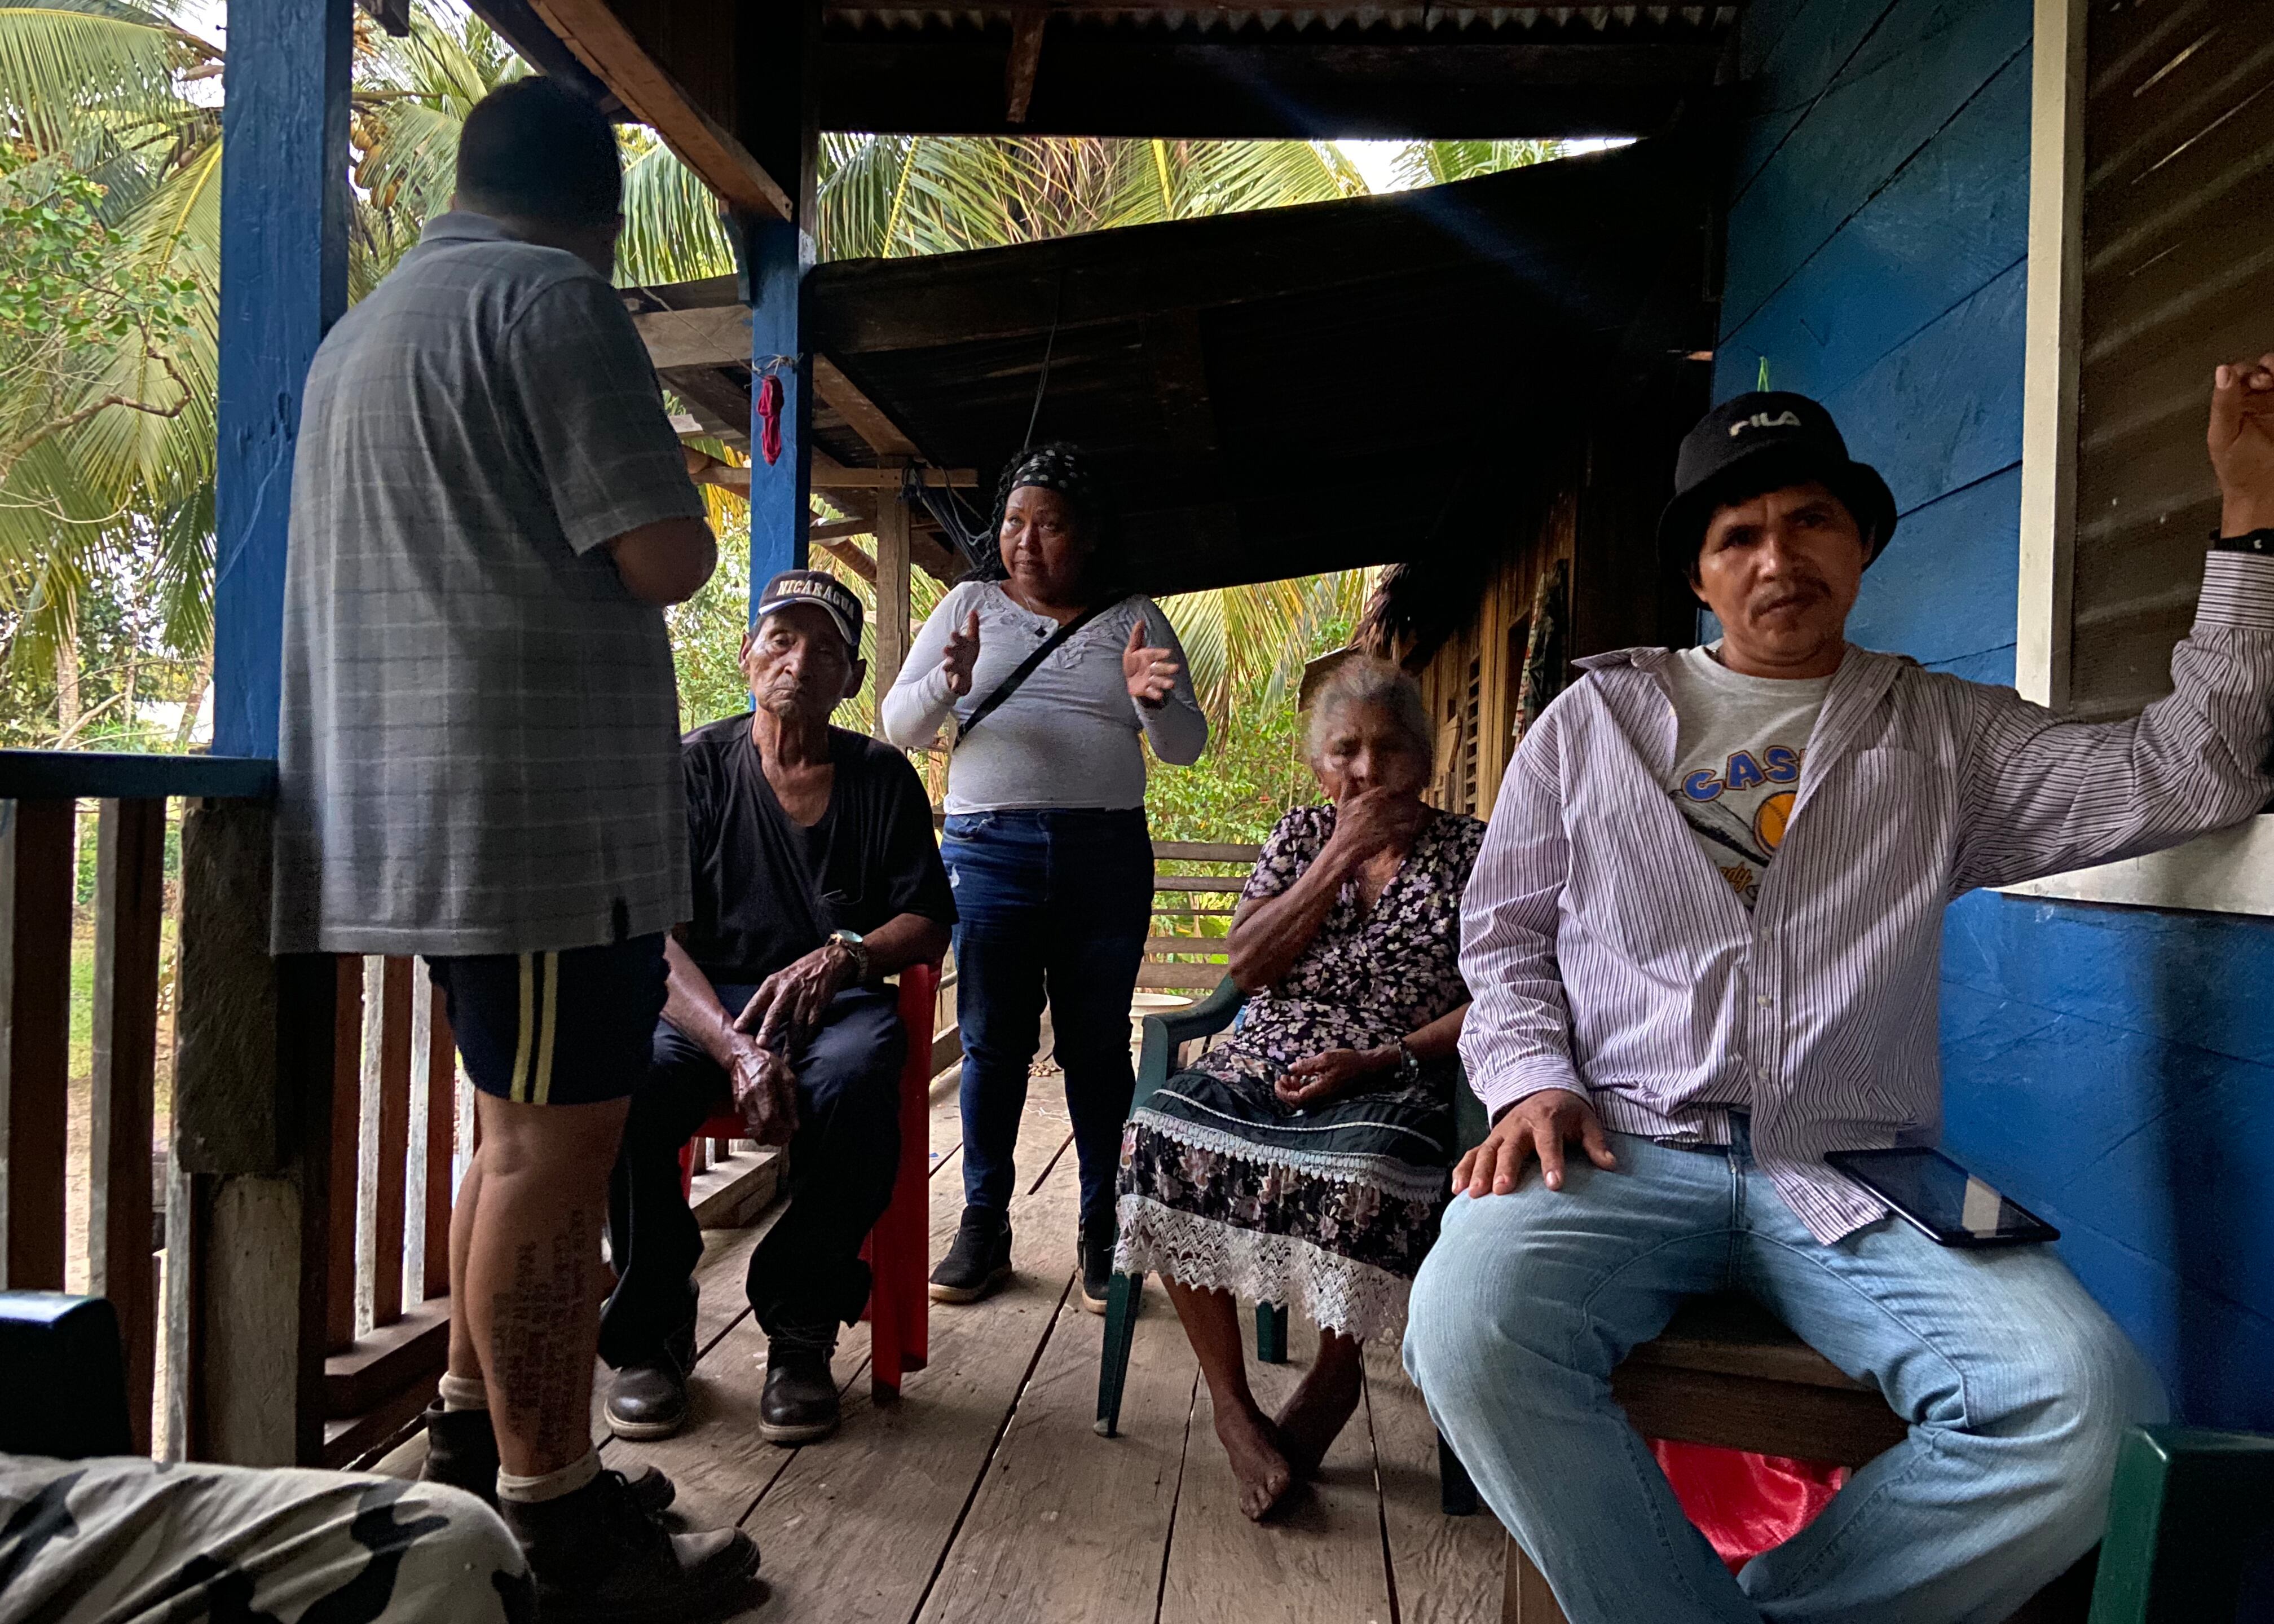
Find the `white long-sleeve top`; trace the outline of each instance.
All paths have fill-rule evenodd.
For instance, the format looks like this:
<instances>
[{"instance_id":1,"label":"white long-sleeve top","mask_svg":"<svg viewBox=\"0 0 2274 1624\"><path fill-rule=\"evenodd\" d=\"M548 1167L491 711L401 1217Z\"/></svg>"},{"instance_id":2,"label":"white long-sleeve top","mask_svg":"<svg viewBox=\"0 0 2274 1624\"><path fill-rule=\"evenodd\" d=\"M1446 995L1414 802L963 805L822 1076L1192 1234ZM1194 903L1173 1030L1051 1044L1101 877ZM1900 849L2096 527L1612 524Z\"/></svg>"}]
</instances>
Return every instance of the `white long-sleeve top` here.
<instances>
[{"instance_id":1,"label":"white long-sleeve top","mask_svg":"<svg viewBox=\"0 0 2274 1624\"><path fill-rule=\"evenodd\" d=\"M1209 733L1186 671L1180 669L1173 691L1156 710L1141 706L1128 693L1121 658L1138 619L1147 621L1147 645L1169 648L1181 668L1186 658L1172 624L1150 598L1134 594L1115 604L1055 650L1008 699L977 725L953 756L945 808L951 815L1019 808L1127 809L1143 804L1146 778L1141 730L1160 760L1180 767L1198 760ZM998 583L966 583L953 589L926 620L881 710L885 738L905 749L928 747L951 718L968 716L1058 625L1019 605ZM941 665L948 635L975 611L981 635L970 692L960 698L950 692Z\"/></svg>"}]
</instances>

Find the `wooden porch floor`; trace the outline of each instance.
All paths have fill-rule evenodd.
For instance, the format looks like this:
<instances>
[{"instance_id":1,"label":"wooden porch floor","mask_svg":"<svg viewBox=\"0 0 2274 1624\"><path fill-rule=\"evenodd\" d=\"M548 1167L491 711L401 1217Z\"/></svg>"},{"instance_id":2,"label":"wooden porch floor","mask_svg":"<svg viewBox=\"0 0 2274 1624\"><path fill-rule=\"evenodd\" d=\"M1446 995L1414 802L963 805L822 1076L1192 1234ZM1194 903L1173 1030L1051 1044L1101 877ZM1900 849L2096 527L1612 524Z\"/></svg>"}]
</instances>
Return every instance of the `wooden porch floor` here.
<instances>
[{"instance_id":1,"label":"wooden porch floor","mask_svg":"<svg viewBox=\"0 0 2274 1624\"><path fill-rule=\"evenodd\" d=\"M1156 1281L1146 1291L1118 1440L1100 1439L1092 1428L1103 1322L1072 1295L1077 1186L1065 1109L1050 1081L1037 1079L1028 1109L1014 1214L1016 1281L980 1305L931 1308L930 1366L909 1376L898 1402L878 1404L870 1391L865 1326L848 1333L837 1356L847 1394L843 1430L825 1443L789 1451L764 1444L756 1428L765 1344L742 1297L742 1264L765 1224L708 1236L691 1425L670 1441L605 1447L610 1465L651 1462L672 1475L690 1522L743 1527L759 1544L769 1596L747 1618L909 1624L985 1620L1172 1624L1410 1624L1499 1617L1503 1539L1489 1512L1454 1520L1439 1512L1434 1430L1389 1349L1370 1357L1365 1402L1329 1457L1321 1482L1267 1527L1243 1520L1194 1361ZM959 1124L952 1092L931 1113L933 1256L945 1247L960 1211ZM1297 1323L1289 1366L1254 1368L1267 1408L1297 1380L1316 1334Z\"/></svg>"}]
</instances>

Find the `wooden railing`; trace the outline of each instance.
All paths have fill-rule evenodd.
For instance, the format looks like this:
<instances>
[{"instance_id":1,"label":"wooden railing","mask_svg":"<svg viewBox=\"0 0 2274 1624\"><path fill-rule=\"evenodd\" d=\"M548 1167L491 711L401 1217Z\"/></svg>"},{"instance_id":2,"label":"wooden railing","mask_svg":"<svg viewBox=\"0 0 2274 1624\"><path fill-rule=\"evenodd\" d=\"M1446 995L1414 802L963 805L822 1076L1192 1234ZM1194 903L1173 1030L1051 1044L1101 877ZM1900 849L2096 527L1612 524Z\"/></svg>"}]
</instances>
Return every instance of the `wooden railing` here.
<instances>
[{"instance_id":1,"label":"wooden railing","mask_svg":"<svg viewBox=\"0 0 2274 1624\"><path fill-rule=\"evenodd\" d=\"M414 960L271 957L267 951L273 763L250 760L0 751L0 1286L86 1290L109 1297L121 1322L137 1444L170 1456L265 1464L347 1463L401 1433L431 1395L447 1349L448 1224L452 1193L471 1147L471 1106L440 1003ZM72 1077L72 963L83 948L92 954L91 1077ZM93 823L96 857L91 922L76 914L76 853L82 822ZM179 881L170 959L165 955L169 807L179 804ZM84 1087L91 1122L76 1152L71 1124L74 1086ZM85 1183L83 1231L70 1217Z\"/></svg>"},{"instance_id":2,"label":"wooden railing","mask_svg":"<svg viewBox=\"0 0 2274 1624\"><path fill-rule=\"evenodd\" d=\"M1213 990L1225 972L1229 921L1247 877L1260 855L1261 846L1231 843L1156 841L1155 929L1160 934L1148 934L1145 960L1140 966L1138 989L1204 993Z\"/></svg>"}]
</instances>

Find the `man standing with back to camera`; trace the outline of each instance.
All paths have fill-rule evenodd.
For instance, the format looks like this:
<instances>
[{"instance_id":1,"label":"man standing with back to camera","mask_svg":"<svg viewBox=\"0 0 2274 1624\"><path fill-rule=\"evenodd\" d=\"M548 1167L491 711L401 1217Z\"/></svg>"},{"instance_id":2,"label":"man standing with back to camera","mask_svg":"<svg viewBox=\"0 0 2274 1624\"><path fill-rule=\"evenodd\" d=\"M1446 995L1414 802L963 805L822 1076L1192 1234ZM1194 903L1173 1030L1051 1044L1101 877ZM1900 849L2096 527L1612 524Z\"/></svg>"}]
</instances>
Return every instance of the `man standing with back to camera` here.
<instances>
[{"instance_id":1,"label":"man standing with back to camera","mask_svg":"<svg viewBox=\"0 0 2274 1624\"><path fill-rule=\"evenodd\" d=\"M695 1620L744 1597L757 1552L740 1532L672 1535L654 1517L669 1488L652 1472L636 1485L599 1468L590 1416L607 1179L665 994L664 934L689 912L675 682L662 607L693 596L713 569L716 550L644 347L609 282L622 217L614 132L596 108L549 80L528 78L485 96L463 124L452 211L428 223L418 248L331 331L311 365L296 456L285 613L274 944L278 952L422 954L443 994L476 1101L481 1139L452 1214L449 1371L430 1418L427 1477L493 1498L527 1552L546 1620Z\"/></svg>"}]
</instances>

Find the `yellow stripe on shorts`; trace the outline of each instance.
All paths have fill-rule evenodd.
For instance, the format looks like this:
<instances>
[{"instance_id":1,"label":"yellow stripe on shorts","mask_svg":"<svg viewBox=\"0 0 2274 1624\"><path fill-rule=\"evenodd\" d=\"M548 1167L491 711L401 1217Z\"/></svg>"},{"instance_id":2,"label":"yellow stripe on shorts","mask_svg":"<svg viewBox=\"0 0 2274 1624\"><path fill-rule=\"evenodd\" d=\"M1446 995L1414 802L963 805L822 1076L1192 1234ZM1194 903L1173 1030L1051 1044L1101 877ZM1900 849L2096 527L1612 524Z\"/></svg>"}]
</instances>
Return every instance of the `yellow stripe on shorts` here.
<instances>
[{"instance_id":1,"label":"yellow stripe on shorts","mask_svg":"<svg viewBox=\"0 0 2274 1624\"><path fill-rule=\"evenodd\" d=\"M533 955L526 952L518 955L519 981L517 1049L508 1096L515 1102L527 1102L528 1071L531 1056L535 1011L534 970Z\"/></svg>"},{"instance_id":2,"label":"yellow stripe on shorts","mask_svg":"<svg viewBox=\"0 0 2274 1624\"><path fill-rule=\"evenodd\" d=\"M540 1105L548 1103L553 1058L557 1009L558 952L547 951L543 955L544 969L541 1018L534 1085L534 1102Z\"/></svg>"}]
</instances>

